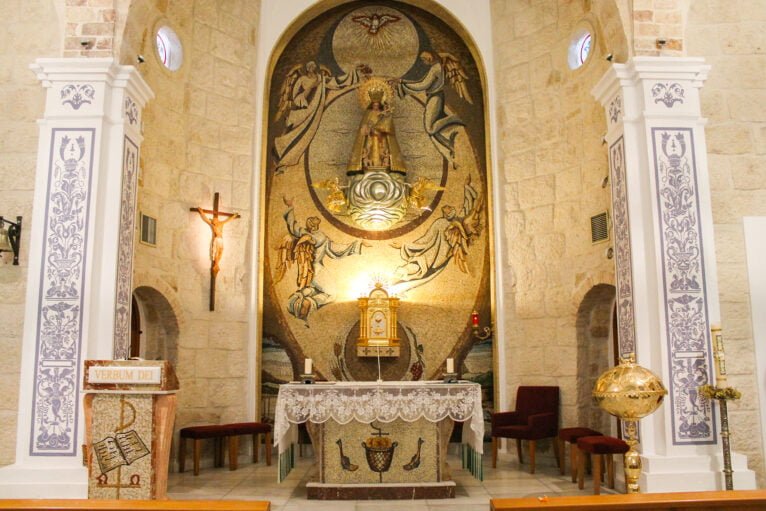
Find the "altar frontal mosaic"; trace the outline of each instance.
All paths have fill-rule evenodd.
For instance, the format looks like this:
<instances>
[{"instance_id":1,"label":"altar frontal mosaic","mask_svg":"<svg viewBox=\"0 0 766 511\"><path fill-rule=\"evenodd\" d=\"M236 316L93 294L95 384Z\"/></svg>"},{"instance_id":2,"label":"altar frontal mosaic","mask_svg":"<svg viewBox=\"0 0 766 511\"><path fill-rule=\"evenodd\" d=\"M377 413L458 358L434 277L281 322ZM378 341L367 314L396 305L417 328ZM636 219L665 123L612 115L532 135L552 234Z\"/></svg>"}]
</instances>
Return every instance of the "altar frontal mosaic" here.
<instances>
[{"instance_id":1,"label":"altar frontal mosaic","mask_svg":"<svg viewBox=\"0 0 766 511\"><path fill-rule=\"evenodd\" d=\"M390 423L374 422L370 424L355 422L343 425L331 420L321 425L320 447L323 451L323 463L320 469L320 483L350 484L434 482L442 480L439 426L424 419L410 423L399 420Z\"/></svg>"},{"instance_id":2,"label":"altar frontal mosaic","mask_svg":"<svg viewBox=\"0 0 766 511\"><path fill-rule=\"evenodd\" d=\"M446 358L453 358L460 376L486 384L489 407L492 394L492 339L477 345L471 333L470 314L475 309L489 323L491 266L484 94L479 67L465 42L441 19L413 6L386 1L346 3L315 17L290 39L273 67L269 87L269 111L266 143L263 260L263 381L264 415L269 416L278 383L299 379L306 358L312 359L317 377L333 380L369 380L378 378L377 361L358 358L353 350L359 328L358 297L367 295L377 282L402 300L397 317L402 348L400 357L381 360L381 374L388 380L414 380L440 378Z\"/></svg>"}]
</instances>

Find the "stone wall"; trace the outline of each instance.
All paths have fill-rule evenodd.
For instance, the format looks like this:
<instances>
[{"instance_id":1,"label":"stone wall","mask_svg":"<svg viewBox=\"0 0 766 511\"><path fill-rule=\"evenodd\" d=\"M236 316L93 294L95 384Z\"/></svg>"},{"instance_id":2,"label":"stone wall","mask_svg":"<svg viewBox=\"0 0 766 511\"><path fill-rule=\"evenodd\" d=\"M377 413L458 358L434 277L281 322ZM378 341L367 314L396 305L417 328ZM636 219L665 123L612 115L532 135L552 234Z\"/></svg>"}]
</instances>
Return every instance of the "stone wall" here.
<instances>
[{"instance_id":1,"label":"stone wall","mask_svg":"<svg viewBox=\"0 0 766 511\"><path fill-rule=\"evenodd\" d=\"M0 437L0 465L12 463L15 458L16 425L27 274L28 251L37 158L38 130L36 120L42 116L44 108L44 89L28 67L37 57L60 57L61 47L60 21L53 0L6 0L0 3L0 97L0 162L0 214L14 221L16 216L23 216L20 265L12 267L10 254L1 254L0 262L0 350L3 354L3 363L0 367L0 429L4 432Z\"/></svg>"},{"instance_id":2,"label":"stone wall","mask_svg":"<svg viewBox=\"0 0 766 511\"><path fill-rule=\"evenodd\" d=\"M66 22L64 37L64 57L108 57L112 56L115 31L115 23L117 12L115 8L115 0L64 0L64 9Z\"/></svg>"},{"instance_id":3,"label":"stone wall","mask_svg":"<svg viewBox=\"0 0 766 511\"><path fill-rule=\"evenodd\" d=\"M578 305L594 285L614 282L614 262L605 256L610 243L590 244L590 217L609 208L610 192L601 182L608 175L607 152L601 140L607 129L603 111L589 93L607 68L606 53L627 56L627 47L618 12L613 2L577 2L539 1L528 3L497 0L492 3L493 31L495 54L499 151L502 197L502 247L506 274L513 275L503 290L508 299L505 314L508 378L506 385L513 401L518 384L560 385L562 394L562 424L569 425L577 421L577 347L576 324ZM580 69L569 70L566 53L575 30L587 22L595 36L590 60Z\"/></svg>"},{"instance_id":4,"label":"stone wall","mask_svg":"<svg viewBox=\"0 0 766 511\"><path fill-rule=\"evenodd\" d=\"M743 399L729 406L733 449L747 455L749 467L757 471L759 488L765 484L761 441L759 412L748 282L742 216L766 216L766 7L761 0L740 0L735 8L728 2L720 0L694 0L688 12L688 24L686 28L687 54L691 56L703 56L712 67L709 78L702 89L701 99L704 116L708 118L706 136L711 187L722 324L724 336L729 383L743 391Z\"/></svg>"},{"instance_id":5,"label":"stone wall","mask_svg":"<svg viewBox=\"0 0 766 511\"><path fill-rule=\"evenodd\" d=\"M157 219L157 246L135 243L134 287L147 286L159 292L171 305L178 324L177 371L180 384L176 429L192 424L233 422L247 420L247 299L251 276L246 268L250 253L251 193L254 94L253 75L255 60L254 33L258 20L259 4L245 0L221 2L210 0L174 2L141 0L133 1L127 14L126 28L120 39L119 61L134 65L138 54L145 58L139 69L156 96L144 111L144 142L141 149L141 171L139 181L138 210ZM217 280L216 311L208 311L211 230L195 212L190 212L190 207L212 208L213 192L220 192L220 209L241 214L241 218L227 223L224 229L224 252ZM169 25L178 35L184 47L184 65L176 72L167 71L156 56L154 33L161 24Z\"/></svg>"}]
</instances>

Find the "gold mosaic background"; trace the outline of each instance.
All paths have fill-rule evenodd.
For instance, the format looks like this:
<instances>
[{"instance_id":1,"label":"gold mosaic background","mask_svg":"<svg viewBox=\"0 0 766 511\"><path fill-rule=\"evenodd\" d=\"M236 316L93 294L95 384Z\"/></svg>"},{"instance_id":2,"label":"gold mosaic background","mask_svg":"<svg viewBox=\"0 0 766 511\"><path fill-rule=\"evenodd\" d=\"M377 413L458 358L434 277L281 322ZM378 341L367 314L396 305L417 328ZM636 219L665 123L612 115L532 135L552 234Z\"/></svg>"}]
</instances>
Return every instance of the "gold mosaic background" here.
<instances>
[{"instance_id":1,"label":"gold mosaic background","mask_svg":"<svg viewBox=\"0 0 766 511\"><path fill-rule=\"evenodd\" d=\"M413 6L392 2L343 4L313 19L289 41L272 69L269 98L268 157L264 171L266 227L263 242L263 415L270 416L278 383L297 379L306 358L312 358L317 377L333 380L376 380L378 362L357 358L353 349L358 333L358 297L369 293L377 279L401 299L398 321L403 353L398 359L381 360L383 377L389 380L440 379L447 357L454 358L461 376L484 383L487 406L492 406L492 340L477 344L471 336L470 315L475 308L489 324L491 264L483 84L476 63L466 44L442 20ZM364 136L362 125L371 99L358 91L373 77L386 82L384 104L391 109L396 138L406 167L405 181L410 188L427 179L422 210L410 209L404 219L385 230L364 230L348 216L331 211L329 183L337 179L342 197L352 179L345 174L355 141Z\"/></svg>"}]
</instances>

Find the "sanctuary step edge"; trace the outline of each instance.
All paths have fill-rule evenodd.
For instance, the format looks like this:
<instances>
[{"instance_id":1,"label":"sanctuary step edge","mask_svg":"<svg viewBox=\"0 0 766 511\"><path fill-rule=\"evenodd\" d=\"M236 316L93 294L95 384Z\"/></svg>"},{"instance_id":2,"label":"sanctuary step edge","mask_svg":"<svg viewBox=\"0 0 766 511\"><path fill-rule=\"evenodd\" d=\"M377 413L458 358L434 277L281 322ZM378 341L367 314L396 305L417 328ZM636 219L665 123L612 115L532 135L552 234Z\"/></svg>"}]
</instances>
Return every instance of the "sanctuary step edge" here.
<instances>
[{"instance_id":1,"label":"sanctuary step edge","mask_svg":"<svg viewBox=\"0 0 766 511\"><path fill-rule=\"evenodd\" d=\"M0 510L60 511L120 511L124 510L151 511L270 511L270 505L269 501L241 501L231 500L227 501L191 500L99 500L77 499L0 499Z\"/></svg>"},{"instance_id":2,"label":"sanctuary step edge","mask_svg":"<svg viewBox=\"0 0 766 511\"><path fill-rule=\"evenodd\" d=\"M624 510L716 511L747 511L766 510L766 490L737 490L733 491L713 491L666 493L631 494L524 498L492 499L489 506L492 511L538 511L543 509L547 511Z\"/></svg>"}]
</instances>

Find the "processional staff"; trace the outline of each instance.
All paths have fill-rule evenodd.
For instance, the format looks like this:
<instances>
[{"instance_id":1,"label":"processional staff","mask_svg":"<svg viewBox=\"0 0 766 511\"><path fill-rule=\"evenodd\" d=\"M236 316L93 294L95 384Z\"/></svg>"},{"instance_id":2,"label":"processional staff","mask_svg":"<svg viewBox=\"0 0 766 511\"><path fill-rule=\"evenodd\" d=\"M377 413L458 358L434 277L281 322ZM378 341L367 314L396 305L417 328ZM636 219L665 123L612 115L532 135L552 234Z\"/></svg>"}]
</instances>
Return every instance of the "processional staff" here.
<instances>
[{"instance_id":1,"label":"processional staff","mask_svg":"<svg viewBox=\"0 0 766 511\"><path fill-rule=\"evenodd\" d=\"M734 388L726 386L727 380L725 362L725 357L721 327L714 324L711 328L715 365L715 385L705 385L700 388L700 394L719 403L721 415L721 433L724 467L724 473L726 490L733 490L733 472L731 462L730 436L728 418L727 400L735 400L741 398L741 393Z\"/></svg>"}]
</instances>

